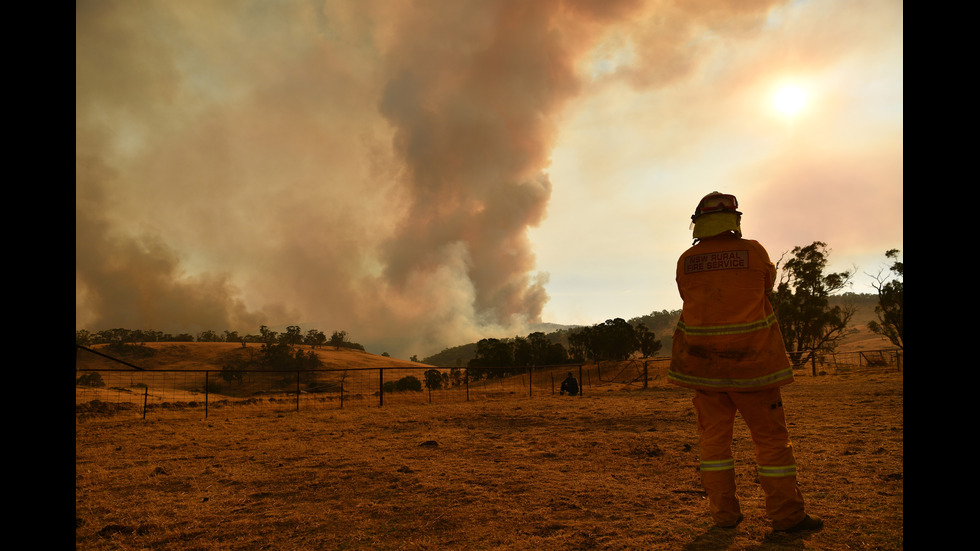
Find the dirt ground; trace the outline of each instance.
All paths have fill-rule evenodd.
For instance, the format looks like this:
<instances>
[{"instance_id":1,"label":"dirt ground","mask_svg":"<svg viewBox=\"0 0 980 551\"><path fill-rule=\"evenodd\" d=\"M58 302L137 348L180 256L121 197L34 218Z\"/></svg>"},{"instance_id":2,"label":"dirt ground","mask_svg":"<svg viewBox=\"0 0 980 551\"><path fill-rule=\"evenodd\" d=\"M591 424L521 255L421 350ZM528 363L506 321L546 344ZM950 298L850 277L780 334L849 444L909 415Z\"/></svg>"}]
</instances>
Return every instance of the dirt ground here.
<instances>
[{"instance_id":1,"label":"dirt ground","mask_svg":"<svg viewBox=\"0 0 980 551\"><path fill-rule=\"evenodd\" d=\"M904 546L903 372L868 372L820 377L803 376L782 391L798 465L798 480L809 510L825 519L823 530L797 535L773 533L764 512L761 489L756 479L753 445L741 419L737 420L734 450L745 522L730 531L713 527L699 482L697 437L690 391L672 386L571 397L552 396L425 406L366 407L314 412L217 410L209 419L140 419L133 415L76 419L76 549L241 550L427 550L858 549L901 550Z\"/></svg>"}]
</instances>

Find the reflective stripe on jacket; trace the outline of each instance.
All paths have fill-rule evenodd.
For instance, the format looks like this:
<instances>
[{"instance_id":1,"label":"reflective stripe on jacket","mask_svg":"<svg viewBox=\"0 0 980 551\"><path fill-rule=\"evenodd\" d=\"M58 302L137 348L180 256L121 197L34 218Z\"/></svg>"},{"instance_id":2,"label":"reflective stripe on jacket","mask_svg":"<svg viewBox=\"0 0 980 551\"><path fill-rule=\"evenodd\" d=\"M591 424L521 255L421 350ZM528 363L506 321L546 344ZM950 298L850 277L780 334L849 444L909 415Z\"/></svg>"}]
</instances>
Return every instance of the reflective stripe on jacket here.
<instances>
[{"instance_id":1,"label":"reflective stripe on jacket","mask_svg":"<svg viewBox=\"0 0 980 551\"><path fill-rule=\"evenodd\" d=\"M702 390L725 391L744 391L775 387L793 382L793 375L779 328L768 294L774 285L776 272L767 252L758 241L743 239L729 232L715 237L703 239L684 253L677 262L676 280L683 303L682 313L673 336L672 357L668 378L672 383Z\"/></svg>"}]
</instances>

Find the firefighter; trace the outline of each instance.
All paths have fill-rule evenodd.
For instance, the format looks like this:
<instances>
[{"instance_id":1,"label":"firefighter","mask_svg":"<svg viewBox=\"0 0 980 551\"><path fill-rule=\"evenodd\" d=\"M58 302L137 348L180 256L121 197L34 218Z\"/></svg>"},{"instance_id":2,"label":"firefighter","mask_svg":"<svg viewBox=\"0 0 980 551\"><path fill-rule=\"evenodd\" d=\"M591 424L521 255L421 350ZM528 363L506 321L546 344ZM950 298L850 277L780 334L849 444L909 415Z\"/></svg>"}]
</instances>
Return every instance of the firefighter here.
<instances>
[{"instance_id":1,"label":"firefighter","mask_svg":"<svg viewBox=\"0 0 980 551\"><path fill-rule=\"evenodd\" d=\"M694 243L678 260L675 279L684 305L673 336L672 355L668 376L672 383L693 389L699 436L701 481L709 499L710 513L718 526L731 529L744 519L736 493L734 457L731 449L735 416L738 411L748 426L755 446L758 478L765 495L766 510L774 531L787 532L820 529L823 520L805 513L803 497L797 485L794 455L786 426L780 387L793 382L793 373L768 294L774 286L776 270L762 244L742 238L737 199L732 195L714 192L703 197L691 218Z\"/></svg>"},{"instance_id":2,"label":"firefighter","mask_svg":"<svg viewBox=\"0 0 980 551\"><path fill-rule=\"evenodd\" d=\"M565 380L561 383L560 390L560 395L565 395L566 391L570 396L574 396L578 395L579 389L578 383L571 372L569 372Z\"/></svg>"}]
</instances>

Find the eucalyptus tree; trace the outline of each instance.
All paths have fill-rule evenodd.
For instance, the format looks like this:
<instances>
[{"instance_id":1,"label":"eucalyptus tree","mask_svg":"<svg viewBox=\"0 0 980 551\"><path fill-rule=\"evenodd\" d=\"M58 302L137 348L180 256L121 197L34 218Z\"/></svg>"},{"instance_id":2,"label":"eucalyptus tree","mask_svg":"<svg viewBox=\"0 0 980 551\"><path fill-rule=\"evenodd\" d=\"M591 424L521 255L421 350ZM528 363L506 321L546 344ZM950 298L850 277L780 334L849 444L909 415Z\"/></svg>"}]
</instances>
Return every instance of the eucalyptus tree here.
<instances>
[{"instance_id":1,"label":"eucalyptus tree","mask_svg":"<svg viewBox=\"0 0 980 551\"><path fill-rule=\"evenodd\" d=\"M904 298L903 282L904 272L904 264L899 258L899 249L891 249L885 253L887 258L891 259L893 263L889 268L893 278L889 281L888 276L883 276L881 272L874 278L876 282L872 284L878 293L879 301L875 308L875 312L878 319L872 321L867 324L868 329L877 334L885 336L898 348L904 349L904 314L903 310Z\"/></svg>"},{"instance_id":2,"label":"eucalyptus tree","mask_svg":"<svg viewBox=\"0 0 980 551\"><path fill-rule=\"evenodd\" d=\"M834 349L839 341L846 335L849 324L855 313L855 307L846 304L830 307L829 297L847 287L850 283L853 271L825 273L829 255L826 243L816 241L805 247L794 247L788 259L785 254L776 265L779 275L778 284L770 295L786 348L796 367L805 364L817 351Z\"/></svg>"}]
</instances>

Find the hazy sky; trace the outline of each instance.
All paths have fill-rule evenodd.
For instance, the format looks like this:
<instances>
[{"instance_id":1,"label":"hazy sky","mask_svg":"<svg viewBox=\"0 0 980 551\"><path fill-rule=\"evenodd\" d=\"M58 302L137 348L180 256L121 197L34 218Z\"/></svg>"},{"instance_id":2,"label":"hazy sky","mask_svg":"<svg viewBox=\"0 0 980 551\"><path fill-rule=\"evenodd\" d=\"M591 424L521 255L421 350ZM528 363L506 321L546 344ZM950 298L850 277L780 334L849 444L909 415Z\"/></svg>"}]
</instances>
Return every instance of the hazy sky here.
<instances>
[{"instance_id":1,"label":"hazy sky","mask_svg":"<svg viewBox=\"0 0 980 551\"><path fill-rule=\"evenodd\" d=\"M871 276L886 267L885 250L903 246L903 4L887 0L650 0L422 1L368 0L76 1L76 329L125 328L197 333L206 329L258 333L259 325L345 330L371 352L420 357L487 336L527 335L527 322L591 324L681 307L674 280L675 259L691 244L690 216L700 197L714 190L736 194L741 205L743 234L766 245L774 261L794 247L827 242L832 270L856 269L853 291L870 292Z\"/></svg>"}]
</instances>

